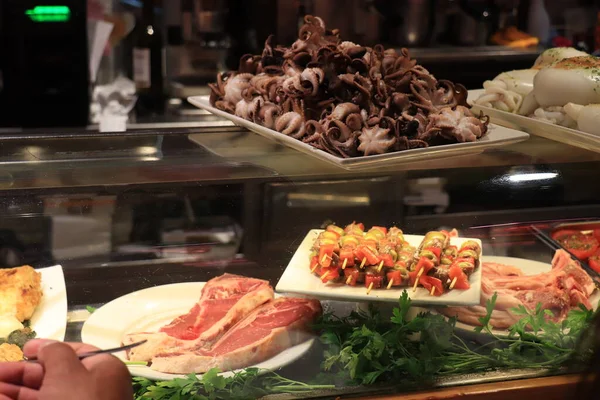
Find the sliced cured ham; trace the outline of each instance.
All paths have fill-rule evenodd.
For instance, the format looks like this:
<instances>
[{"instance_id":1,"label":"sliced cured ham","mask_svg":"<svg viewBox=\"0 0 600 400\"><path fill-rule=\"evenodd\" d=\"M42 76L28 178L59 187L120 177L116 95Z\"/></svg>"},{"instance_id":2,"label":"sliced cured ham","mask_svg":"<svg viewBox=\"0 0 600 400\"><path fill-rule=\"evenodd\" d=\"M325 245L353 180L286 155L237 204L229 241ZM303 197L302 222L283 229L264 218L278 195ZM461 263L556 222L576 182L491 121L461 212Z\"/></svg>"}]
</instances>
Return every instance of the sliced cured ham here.
<instances>
[{"instance_id":1,"label":"sliced cured ham","mask_svg":"<svg viewBox=\"0 0 600 400\"><path fill-rule=\"evenodd\" d=\"M123 338L123 344L129 344L143 340L148 340L145 344L130 350L128 354L129 359L133 361L149 361L158 353L174 348L203 347L208 348L228 330L259 306L273 299L274 294L272 289L267 281L230 274L225 274L209 281L202 289L199 302L192 307L188 313L176 318L157 332L148 332L130 333Z\"/></svg>"},{"instance_id":2,"label":"sliced cured ham","mask_svg":"<svg viewBox=\"0 0 600 400\"><path fill-rule=\"evenodd\" d=\"M244 367L258 363L272 357L287 348L306 340L309 330L309 325L322 311L319 301L293 298L278 298L261 306L234 326L209 349L201 347L174 350L158 354L152 359L151 368L160 372L175 373L201 373L215 367L225 371Z\"/></svg>"},{"instance_id":3,"label":"sliced cured ham","mask_svg":"<svg viewBox=\"0 0 600 400\"><path fill-rule=\"evenodd\" d=\"M482 285L480 305L469 307L450 307L438 310L445 315L456 317L459 321L472 325L480 325L479 318L486 315L485 303L496 293L497 297L495 306L490 323L494 328L505 329L515 324L521 317L513 314L511 309L522 305L531 310L541 303L543 309L552 311L552 316L546 317L557 322L564 320L571 308L582 304L589 309L593 308L589 298L596 289L594 283L588 274L563 250L557 250L552 261L552 270L536 275L526 276L515 267L492 263L482 263Z\"/></svg>"},{"instance_id":4,"label":"sliced cured ham","mask_svg":"<svg viewBox=\"0 0 600 400\"><path fill-rule=\"evenodd\" d=\"M273 298L273 290L267 281L229 274L225 274L209 281L202 289L200 300L188 313L177 318L159 330L174 338L188 340L200 338L204 342L215 340L224 332L255 308Z\"/></svg>"}]
</instances>

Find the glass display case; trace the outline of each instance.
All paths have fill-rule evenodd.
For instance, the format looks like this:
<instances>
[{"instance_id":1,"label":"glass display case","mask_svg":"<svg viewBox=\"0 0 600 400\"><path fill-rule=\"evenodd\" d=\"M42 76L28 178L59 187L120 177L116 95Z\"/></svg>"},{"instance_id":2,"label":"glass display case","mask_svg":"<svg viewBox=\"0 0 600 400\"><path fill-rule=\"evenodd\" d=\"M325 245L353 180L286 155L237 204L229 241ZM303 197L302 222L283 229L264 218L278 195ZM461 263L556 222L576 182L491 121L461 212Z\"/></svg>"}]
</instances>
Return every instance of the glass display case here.
<instances>
[{"instance_id":1,"label":"glass display case","mask_svg":"<svg viewBox=\"0 0 600 400\"><path fill-rule=\"evenodd\" d=\"M274 289L309 231L362 222L367 233L372 226L400 228L405 236L456 230L459 238L471 238L482 245L477 301L459 309L452 319L442 295L432 304L425 296L410 306L401 293L413 294L413 287L389 285L397 300L383 301L378 289L361 283L354 287L374 301L327 294L345 283L346 275L334 282L311 273L311 257L300 258L305 278L321 286L318 298L325 316L312 315L301 341L289 325L236 327L249 348L235 347L235 331L223 341L235 348L202 356L238 367L236 377L219 381L207 374L194 387L218 392L213 398L257 398L263 395L284 395L278 398L396 396L412 393L410 399L463 395L473 397L490 395L558 398L577 387L579 375L564 375L582 370L575 343L591 316L576 305L597 303L594 283L587 293L582 282L571 279L569 288L556 283L556 276L573 263L566 252L559 257L557 229L592 233L594 224L576 228L559 226L597 219L600 214L600 187L595 184L600 166L600 154L533 136L527 141L473 155L407 163L360 171L347 171L228 124L210 129L136 130L121 134L102 135L91 131L71 137L43 134L6 136L1 144L0 169L0 264L3 269L28 264L39 270L56 265L62 266L68 307L65 341L93 341L99 347L123 341L128 333L156 329L178 315L185 315L201 299L202 282L232 274L266 281ZM155 384L144 376L164 381L172 377L143 363L129 365L140 399ZM253 307L223 298L207 306L211 312L222 307L241 307L242 316L257 314ZM169 385L167 398L193 398ZM561 290L558 302L533 294ZM520 275L522 279L510 289L499 282ZM221 323L217 320L204 320L203 332ZM487 306L496 307L499 314L476 314ZM275 301L295 294L276 290ZM248 356L263 350L269 357ZM497 292L496 304L485 303ZM60 306L47 311L60 314ZM232 397L219 397L222 389ZM538 302L545 310L536 312ZM267 370L243 369L256 366Z\"/></svg>"}]
</instances>

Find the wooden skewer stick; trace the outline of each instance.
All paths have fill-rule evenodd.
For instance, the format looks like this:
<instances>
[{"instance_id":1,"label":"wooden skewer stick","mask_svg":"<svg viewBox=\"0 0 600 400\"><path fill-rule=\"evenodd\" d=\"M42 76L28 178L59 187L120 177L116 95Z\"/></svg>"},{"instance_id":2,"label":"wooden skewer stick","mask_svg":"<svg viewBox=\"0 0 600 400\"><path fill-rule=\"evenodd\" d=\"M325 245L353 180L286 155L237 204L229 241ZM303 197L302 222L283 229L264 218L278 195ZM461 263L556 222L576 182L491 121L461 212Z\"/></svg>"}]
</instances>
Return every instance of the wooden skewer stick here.
<instances>
[{"instance_id":1,"label":"wooden skewer stick","mask_svg":"<svg viewBox=\"0 0 600 400\"><path fill-rule=\"evenodd\" d=\"M346 267L348 259L346 258L345 258L342 265L342 269L343 271Z\"/></svg>"},{"instance_id":2,"label":"wooden skewer stick","mask_svg":"<svg viewBox=\"0 0 600 400\"><path fill-rule=\"evenodd\" d=\"M431 296L433 296L435 292L435 286L432 286L430 293Z\"/></svg>"},{"instance_id":3,"label":"wooden skewer stick","mask_svg":"<svg viewBox=\"0 0 600 400\"><path fill-rule=\"evenodd\" d=\"M374 283L372 281L369 285L369 286L366 293L367 293L367 295L370 293L373 288Z\"/></svg>"},{"instance_id":4,"label":"wooden skewer stick","mask_svg":"<svg viewBox=\"0 0 600 400\"><path fill-rule=\"evenodd\" d=\"M360 265L360 269L364 268L364 266L366 262L366 257L364 258L363 259Z\"/></svg>"},{"instance_id":5,"label":"wooden skewer stick","mask_svg":"<svg viewBox=\"0 0 600 400\"><path fill-rule=\"evenodd\" d=\"M345 283L347 284L345 285L350 285L350 284L352 280L352 275L348 276L348 278Z\"/></svg>"},{"instance_id":6,"label":"wooden skewer stick","mask_svg":"<svg viewBox=\"0 0 600 400\"><path fill-rule=\"evenodd\" d=\"M325 272L323 275L321 275L320 279L322 280L324 279L329 275L330 271Z\"/></svg>"},{"instance_id":7,"label":"wooden skewer stick","mask_svg":"<svg viewBox=\"0 0 600 400\"><path fill-rule=\"evenodd\" d=\"M457 277L455 277L450 284L449 289L453 289L453 288L455 285L457 281Z\"/></svg>"},{"instance_id":8,"label":"wooden skewer stick","mask_svg":"<svg viewBox=\"0 0 600 400\"><path fill-rule=\"evenodd\" d=\"M311 273L314 273L318 267L319 266L318 264L316 265L311 269Z\"/></svg>"},{"instance_id":9,"label":"wooden skewer stick","mask_svg":"<svg viewBox=\"0 0 600 400\"><path fill-rule=\"evenodd\" d=\"M321 264L322 263L329 257L327 254L324 254L321 260Z\"/></svg>"},{"instance_id":10,"label":"wooden skewer stick","mask_svg":"<svg viewBox=\"0 0 600 400\"><path fill-rule=\"evenodd\" d=\"M381 271L383 267L384 261L381 261L378 267L377 272L381 272Z\"/></svg>"},{"instance_id":11,"label":"wooden skewer stick","mask_svg":"<svg viewBox=\"0 0 600 400\"><path fill-rule=\"evenodd\" d=\"M421 268L419 271L417 276L416 277L415 283L413 287L413 292L416 292L416 289L418 285L419 281L420 278L424 271L424 268Z\"/></svg>"},{"instance_id":12,"label":"wooden skewer stick","mask_svg":"<svg viewBox=\"0 0 600 400\"><path fill-rule=\"evenodd\" d=\"M387 288L388 290L391 289L392 286L394 282L394 279L390 279L389 284L388 282Z\"/></svg>"}]
</instances>

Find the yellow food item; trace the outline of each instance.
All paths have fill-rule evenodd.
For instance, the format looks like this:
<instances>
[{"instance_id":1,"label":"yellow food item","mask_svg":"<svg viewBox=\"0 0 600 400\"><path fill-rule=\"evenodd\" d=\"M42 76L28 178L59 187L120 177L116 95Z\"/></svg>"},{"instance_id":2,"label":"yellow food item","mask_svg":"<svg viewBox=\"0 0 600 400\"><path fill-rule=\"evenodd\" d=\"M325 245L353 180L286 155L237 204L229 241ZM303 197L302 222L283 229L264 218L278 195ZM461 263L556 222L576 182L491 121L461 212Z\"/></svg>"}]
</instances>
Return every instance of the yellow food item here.
<instances>
[{"instance_id":1,"label":"yellow food item","mask_svg":"<svg viewBox=\"0 0 600 400\"><path fill-rule=\"evenodd\" d=\"M0 269L0 315L12 315L22 322L31 318L42 297L41 279L41 275L30 266L22 266L17 268L7 269Z\"/></svg>"},{"instance_id":2,"label":"yellow food item","mask_svg":"<svg viewBox=\"0 0 600 400\"><path fill-rule=\"evenodd\" d=\"M24 360L24 356L22 351L17 345L5 343L0 345L0 362L12 362Z\"/></svg>"},{"instance_id":3,"label":"yellow food item","mask_svg":"<svg viewBox=\"0 0 600 400\"><path fill-rule=\"evenodd\" d=\"M515 27L511 26L497 32L491 37L491 41L496 44L501 45L512 47L518 47L522 48L539 45L539 39L528 34L520 31Z\"/></svg>"}]
</instances>

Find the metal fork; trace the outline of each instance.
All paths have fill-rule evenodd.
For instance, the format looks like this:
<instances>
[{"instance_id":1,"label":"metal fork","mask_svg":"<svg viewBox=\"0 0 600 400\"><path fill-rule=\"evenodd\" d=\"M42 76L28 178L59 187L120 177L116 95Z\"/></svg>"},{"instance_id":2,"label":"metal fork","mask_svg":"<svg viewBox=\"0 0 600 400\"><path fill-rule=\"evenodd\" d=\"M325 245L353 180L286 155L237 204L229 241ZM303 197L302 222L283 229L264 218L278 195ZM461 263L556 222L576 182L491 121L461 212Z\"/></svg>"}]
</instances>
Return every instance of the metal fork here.
<instances>
[{"instance_id":1,"label":"metal fork","mask_svg":"<svg viewBox=\"0 0 600 400\"><path fill-rule=\"evenodd\" d=\"M114 353L131 349L139 346L147 342L147 340L143 340L138 342L114 348L99 350L83 353L78 355L79 361L89 357L101 354L107 354ZM36 362L39 360L36 358L28 358L23 361L32 362Z\"/></svg>"}]
</instances>

